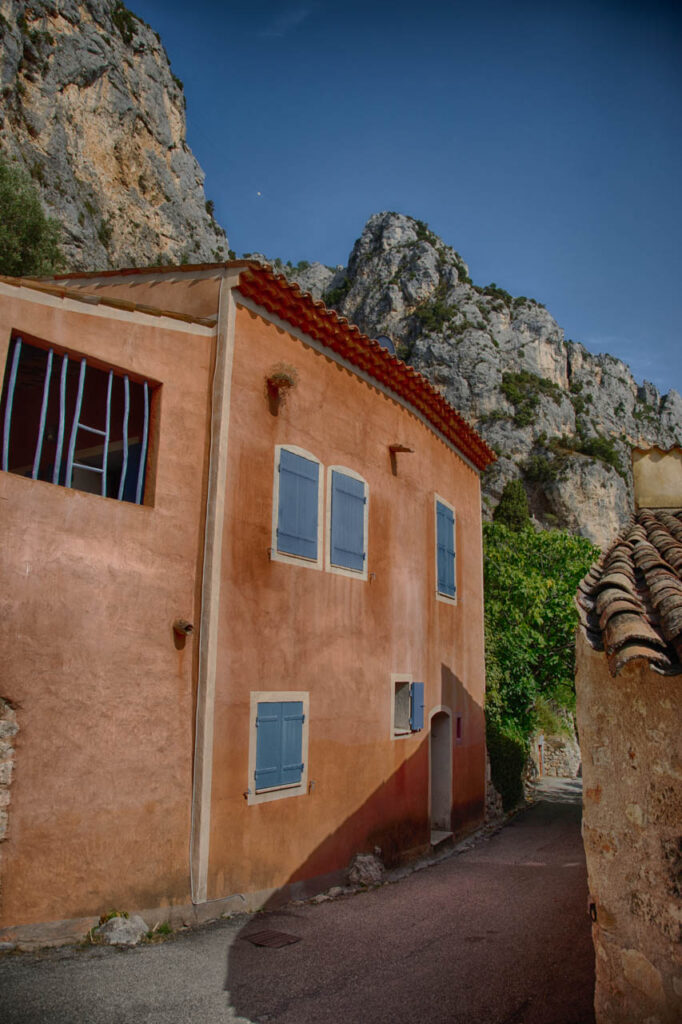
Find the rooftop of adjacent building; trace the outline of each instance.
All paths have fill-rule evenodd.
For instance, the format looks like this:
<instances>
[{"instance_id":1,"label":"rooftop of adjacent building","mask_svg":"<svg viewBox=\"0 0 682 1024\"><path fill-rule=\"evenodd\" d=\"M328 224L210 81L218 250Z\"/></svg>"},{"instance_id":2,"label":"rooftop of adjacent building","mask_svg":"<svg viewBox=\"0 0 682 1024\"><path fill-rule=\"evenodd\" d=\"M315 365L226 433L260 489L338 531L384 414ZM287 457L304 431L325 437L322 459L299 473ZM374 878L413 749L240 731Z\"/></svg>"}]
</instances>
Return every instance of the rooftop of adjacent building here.
<instances>
[{"instance_id":1,"label":"rooftop of adjacent building","mask_svg":"<svg viewBox=\"0 0 682 1024\"><path fill-rule=\"evenodd\" d=\"M217 324L221 281L228 275L234 276L236 288L243 297L276 318L318 341L368 376L409 403L431 426L451 443L480 471L495 460L496 455L475 430L425 377L334 311L265 264L251 260L237 260L221 263L172 267L128 268L98 272L78 272L38 280L0 277L3 283L82 302L213 326Z\"/></svg>"},{"instance_id":2,"label":"rooftop of adjacent building","mask_svg":"<svg viewBox=\"0 0 682 1024\"><path fill-rule=\"evenodd\" d=\"M580 584L576 600L582 628L594 648L605 652L611 674L615 677L629 661L645 659L654 670L667 674L682 674L682 509L644 509L635 513L629 525L594 565Z\"/></svg>"}]
</instances>

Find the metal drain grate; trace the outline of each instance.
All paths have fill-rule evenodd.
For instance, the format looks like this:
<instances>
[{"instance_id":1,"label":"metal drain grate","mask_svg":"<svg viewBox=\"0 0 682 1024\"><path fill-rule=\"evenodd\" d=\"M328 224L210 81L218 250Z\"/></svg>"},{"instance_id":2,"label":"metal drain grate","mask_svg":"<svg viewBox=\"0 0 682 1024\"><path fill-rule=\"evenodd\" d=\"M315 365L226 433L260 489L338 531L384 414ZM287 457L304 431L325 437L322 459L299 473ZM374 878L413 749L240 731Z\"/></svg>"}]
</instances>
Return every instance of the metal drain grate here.
<instances>
[{"instance_id":1,"label":"metal drain grate","mask_svg":"<svg viewBox=\"0 0 682 1024\"><path fill-rule=\"evenodd\" d=\"M282 947L300 941L301 937L273 930L261 930L241 937L255 945L276 948Z\"/></svg>"}]
</instances>

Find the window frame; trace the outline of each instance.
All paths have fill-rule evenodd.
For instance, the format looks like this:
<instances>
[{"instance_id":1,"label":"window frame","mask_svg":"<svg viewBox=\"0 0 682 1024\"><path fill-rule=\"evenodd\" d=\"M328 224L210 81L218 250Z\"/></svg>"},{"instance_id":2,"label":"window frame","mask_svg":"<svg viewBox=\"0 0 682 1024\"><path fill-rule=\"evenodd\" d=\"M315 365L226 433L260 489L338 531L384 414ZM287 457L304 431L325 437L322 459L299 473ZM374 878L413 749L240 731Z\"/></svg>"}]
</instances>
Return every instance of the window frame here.
<instances>
[{"instance_id":1,"label":"window frame","mask_svg":"<svg viewBox=\"0 0 682 1024\"><path fill-rule=\"evenodd\" d=\"M0 382L0 394L5 403L0 430L0 470L30 480L137 507L153 506L155 493L157 435L161 386L159 382L71 347L37 337L17 329L11 332ZM25 473L5 465L11 450L12 423L16 409L16 388L21 352L26 349L45 353L46 365L42 386L42 398L33 463L25 465ZM91 398L96 389L87 371L108 375L107 394L102 410L104 424L86 425L81 418L83 401ZM51 477L43 475L42 463L45 441L52 440L46 420L51 397L58 397L59 417L56 465L49 467ZM111 441L110 405L114 378L120 382L125 394L125 408L121 440ZM128 433L128 408L133 399L131 388L142 388L144 407L141 438ZM137 448L141 449L141 460L131 473L108 489L107 476L119 468L111 462L121 456L122 466ZM78 380L73 408L67 394L67 373L73 368ZM86 472L102 479L97 488L83 486ZM91 437L92 443L85 447L77 447L79 433ZM135 497L125 497L125 489L134 486Z\"/></svg>"},{"instance_id":2,"label":"window frame","mask_svg":"<svg viewBox=\"0 0 682 1024\"><path fill-rule=\"evenodd\" d=\"M310 452L298 446L290 444L276 444L275 449L270 556L271 560L305 567L317 570L323 570L324 552L324 492L323 479L324 467L320 460ZM308 557L278 550L279 501L280 483L280 464L282 451L286 451L318 465L317 543L317 557L313 559Z\"/></svg>"},{"instance_id":3,"label":"window frame","mask_svg":"<svg viewBox=\"0 0 682 1024\"><path fill-rule=\"evenodd\" d=\"M440 495L436 493L434 497L433 512L434 534L435 591L437 600L455 607L458 602L457 569L457 514L454 506ZM438 559L438 504L451 511L453 518L453 565L454 595L450 595L440 590Z\"/></svg>"},{"instance_id":4,"label":"window frame","mask_svg":"<svg viewBox=\"0 0 682 1024\"><path fill-rule=\"evenodd\" d=\"M425 729L425 702L423 708L423 721L421 727L414 730L411 725L412 707L415 681L410 673L392 673L390 679L390 736L393 741L417 736ZM409 687L408 694L408 729L396 727L396 703L397 687L400 683ZM424 700L426 696L426 687L422 682Z\"/></svg>"},{"instance_id":5,"label":"window frame","mask_svg":"<svg viewBox=\"0 0 682 1024\"><path fill-rule=\"evenodd\" d=\"M326 481L326 492L327 496L325 522L325 570L334 574L367 581L368 577L368 560L369 484L363 476L345 466L337 465L327 466ZM364 488L363 537L363 568L359 570L344 566L337 565L332 562L332 531L333 519L332 496L332 481L334 472L344 475L361 483Z\"/></svg>"},{"instance_id":6,"label":"window frame","mask_svg":"<svg viewBox=\"0 0 682 1024\"><path fill-rule=\"evenodd\" d=\"M251 691L250 698L248 775L247 780L246 794L248 806L296 796L305 795L308 791L309 704L310 706L310 696L308 691ZM303 716L301 743L301 757L303 768L299 782L257 791L255 785L255 776L257 760L257 728L256 724L259 703L267 703L276 702L288 703L301 702Z\"/></svg>"}]
</instances>

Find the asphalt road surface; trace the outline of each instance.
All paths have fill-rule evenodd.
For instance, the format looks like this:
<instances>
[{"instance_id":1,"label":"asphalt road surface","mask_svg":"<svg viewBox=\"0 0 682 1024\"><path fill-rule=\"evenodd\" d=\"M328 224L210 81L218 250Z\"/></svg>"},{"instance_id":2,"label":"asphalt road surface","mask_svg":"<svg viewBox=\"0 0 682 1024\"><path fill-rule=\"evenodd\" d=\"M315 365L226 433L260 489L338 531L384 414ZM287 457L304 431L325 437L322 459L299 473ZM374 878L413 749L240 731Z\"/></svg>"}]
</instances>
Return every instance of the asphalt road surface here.
<instances>
[{"instance_id":1,"label":"asphalt road surface","mask_svg":"<svg viewBox=\"0 0 682 1024\"><path fill-rule=\"evenodd\" d=\"M292 905L281 910L217 922L159 944L123 950L99 947L53 950L40 954L10 954L0 957L0 1021L4 1024L214 1024L242 1021L276 1024L422 1024L593 1024L594 977L583 851L580 836L580 783L548 780L536 805L518 815L497 834L450 858L379 889L318 904ZM295 935L300 941L278 948L255 946L244 937L264 929Z\"/></svg>"}]
</instances>

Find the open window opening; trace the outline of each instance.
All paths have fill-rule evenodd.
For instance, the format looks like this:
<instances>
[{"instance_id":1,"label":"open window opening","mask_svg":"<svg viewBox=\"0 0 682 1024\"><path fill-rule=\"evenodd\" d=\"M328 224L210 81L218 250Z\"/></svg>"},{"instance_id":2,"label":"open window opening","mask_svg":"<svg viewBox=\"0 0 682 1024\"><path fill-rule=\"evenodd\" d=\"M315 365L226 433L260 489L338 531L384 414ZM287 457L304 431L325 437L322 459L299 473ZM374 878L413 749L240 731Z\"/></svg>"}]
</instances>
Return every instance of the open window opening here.
<instances>
[{"instance_id":1,"label":"open window opening","mask_svg":"<svg viewBox=\"0 0 682 1024\"><path fill-rule=\"evenodd\" d=\"M15 336L12 341L7 362L0 405L0 424L2 431L1 469L19 475L137 504L143 504L147 473L152 385L110 368L102 369L81 356L51 347L40 347Z\"/></svg>"},{"instance_id":2,"label":"open window opening","mask_svg":"<svg viewBox=\"0 0 682 1024\"><path fill-rule=\"evenodd\" d=\"M394 738L411 734L424 728L424 684L399 677L394 677L392 685L393 689L392 698L392 734Z\"/></svg>"}]
</instances>

